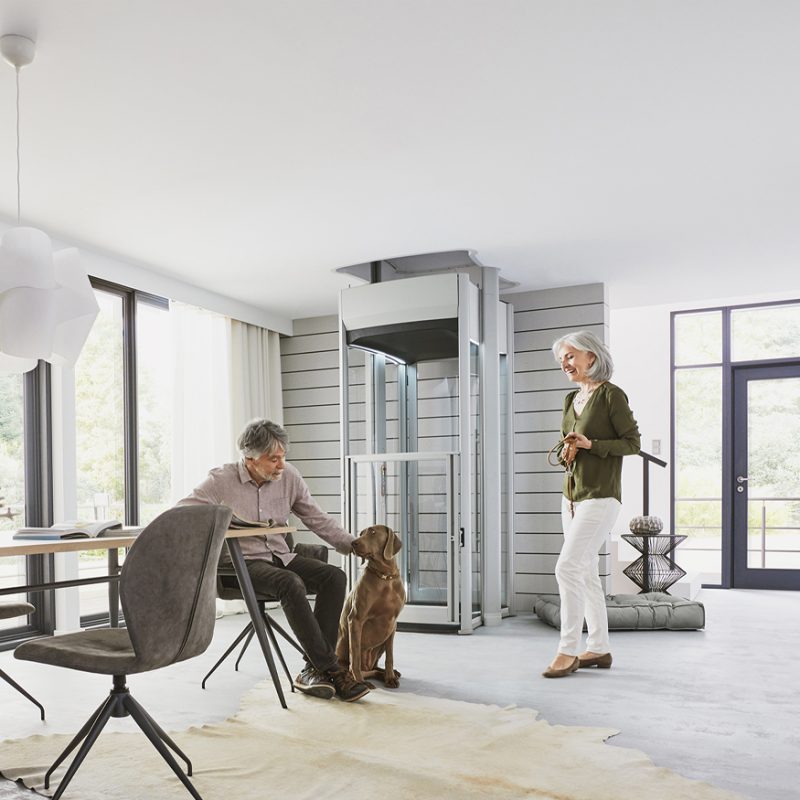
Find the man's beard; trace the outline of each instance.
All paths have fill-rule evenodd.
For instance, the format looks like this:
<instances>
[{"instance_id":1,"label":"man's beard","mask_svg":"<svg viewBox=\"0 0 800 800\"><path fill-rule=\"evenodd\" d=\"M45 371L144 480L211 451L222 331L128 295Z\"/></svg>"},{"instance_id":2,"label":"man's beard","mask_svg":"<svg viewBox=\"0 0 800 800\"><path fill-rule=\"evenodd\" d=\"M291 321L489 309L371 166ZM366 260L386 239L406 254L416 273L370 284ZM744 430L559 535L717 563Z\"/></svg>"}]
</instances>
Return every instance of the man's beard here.
<instances>
[{"instance_id":1,"label":"man's beard","mask_svg":"<svg viewBox=\"0 0 800 800\"><path fill-rule=\"evenodd\" d=\"M263 471L256 467L254 470L260 479L267 482L273 482L281 480L283 474L283 470L275 472L269 472Z\"/></svg>"}]
</instances>

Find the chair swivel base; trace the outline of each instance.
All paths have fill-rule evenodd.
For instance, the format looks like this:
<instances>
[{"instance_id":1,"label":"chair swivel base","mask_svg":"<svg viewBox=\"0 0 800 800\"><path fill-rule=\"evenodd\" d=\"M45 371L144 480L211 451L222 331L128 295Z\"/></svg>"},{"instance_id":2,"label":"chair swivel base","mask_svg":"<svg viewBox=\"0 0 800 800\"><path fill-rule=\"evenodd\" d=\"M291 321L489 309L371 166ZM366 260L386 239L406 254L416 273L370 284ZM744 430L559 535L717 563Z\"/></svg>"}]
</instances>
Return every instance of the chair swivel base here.
<instances>
[{"instance_id":1,"label":"chair swivel base","mask_svg":"<svg viewBox=\"0 0 800 800\"><path fill-rule=\"evenodd\" d=\"M305 657L305 653L298 643L262 608L262 615L267 633L270 639L272 646L276 652L288 679L291 691L295 691L293 680L275 636L275 630L299 652ZM254 624L250 621L204 677L200 685L205 690L207 680L227 658L243 639L245 640L234 667L237 672L239 664L255 634Z\"/></svg>"},{"instance_id":2,"label":"chair swivel base","mask_svg":"<svg viewBox=\"0 0 800 800\"><path fill-rule=\"evenodd\" d=\"M48 790L51 776L56 769L80 743L80 748L66 772L53 796L53 800L60 798L110 718L131 716L189 792L197 800L203 799L186 776L192 776L192 766L190 760L168 735L149 714L131 695L125 683L125 675L114 675L113 680L113 687L107 699L101 704L50 767L45 776L44 788ZM187 765L186 773L183 772L170 751L170 749L182 759Z\"/></svg>"}]
</instances>

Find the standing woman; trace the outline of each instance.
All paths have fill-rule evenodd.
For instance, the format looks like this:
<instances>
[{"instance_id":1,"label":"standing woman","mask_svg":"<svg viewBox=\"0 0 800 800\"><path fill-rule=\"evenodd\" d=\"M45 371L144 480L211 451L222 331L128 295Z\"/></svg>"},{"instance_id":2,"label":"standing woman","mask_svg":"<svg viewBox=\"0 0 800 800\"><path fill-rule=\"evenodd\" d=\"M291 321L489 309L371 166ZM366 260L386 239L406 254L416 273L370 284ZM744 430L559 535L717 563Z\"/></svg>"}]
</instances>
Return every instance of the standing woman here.
<instances>
[{"instance_id":1,"label":"standing woman","mask_svg":"<svg viewBox=\"0 0 800 800\"><path fill-rule=\"evenodd\" d=\"M622 456L639 453L640 434L625 393L610 381L614 364L607 348L592 332L580 331L565 335L553 343L553 352L563 371L578 388L565 397L561 430L564 444L558 457L568 468L565 478L562 505L563 546L555 568L561 603L561 635L557 655L543 675L549 678L563 677L582 667L610 668L612 662L605 596L599 576L599 552L608 536L621 508L621 484ZM580 644L584 618L587 622L588 636L586 650L580 653Z\"/></svg>"}]
</instances>

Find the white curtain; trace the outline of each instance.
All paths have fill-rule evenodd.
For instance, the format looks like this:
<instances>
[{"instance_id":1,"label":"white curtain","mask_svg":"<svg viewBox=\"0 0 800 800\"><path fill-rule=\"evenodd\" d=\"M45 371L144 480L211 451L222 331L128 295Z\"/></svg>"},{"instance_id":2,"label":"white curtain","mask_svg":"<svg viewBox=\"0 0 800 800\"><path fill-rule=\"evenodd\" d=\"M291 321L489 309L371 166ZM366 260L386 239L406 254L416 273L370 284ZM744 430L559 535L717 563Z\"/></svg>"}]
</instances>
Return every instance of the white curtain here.
<instances>
[{"instance_id":1,"label":"white curtain","mask_svg":"<svg viewBox=\"0 0 800 800\"><path fill-rule=\"evenodd\" d=\"M260 327L230 319L230 384L232 388L232 417L233 427L237 435L248 421L256 417L264 417L282 425L283 419L279 334Z\"/></svg>"},{"instance_id":2,"label":"white curtain","mask_svg":"<svg viewBox=\"0 0 800 800\"><path fill-rule=\"evenodd\" d=\"M209 469L237 459L231 400L233 393L230 379L229 320L225 316L173 301L170 305L170 318L172 323L174 376L171 498L174 503L184 497L207 476Z\"/></svg>"}]
</instances>

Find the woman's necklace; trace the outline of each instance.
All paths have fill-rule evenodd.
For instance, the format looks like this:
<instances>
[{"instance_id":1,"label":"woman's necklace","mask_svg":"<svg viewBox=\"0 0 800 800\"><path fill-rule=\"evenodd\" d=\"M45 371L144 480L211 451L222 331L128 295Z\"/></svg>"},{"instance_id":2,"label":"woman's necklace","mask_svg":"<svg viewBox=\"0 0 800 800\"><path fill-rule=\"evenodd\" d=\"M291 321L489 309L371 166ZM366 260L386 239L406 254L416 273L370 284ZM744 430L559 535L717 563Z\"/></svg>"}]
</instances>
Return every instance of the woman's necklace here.
<instances>
[{"instance_id":1,"label":"woman's necklace","mask_svg":"<svg viewBox=\"0 0 800 800\"><path fill-rule=\"evenodd\" d=\"M594 392L600 384L596 384L590 387L583 383L576 396L573 401L573 406L580 410L584 407Z\"/></svg>"}]
</instances>

